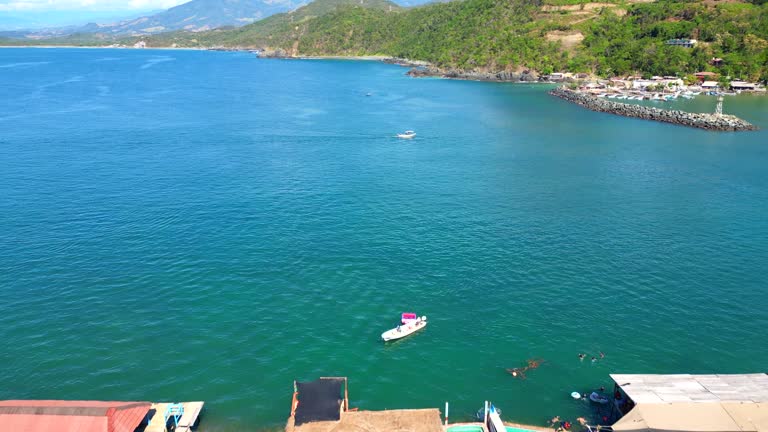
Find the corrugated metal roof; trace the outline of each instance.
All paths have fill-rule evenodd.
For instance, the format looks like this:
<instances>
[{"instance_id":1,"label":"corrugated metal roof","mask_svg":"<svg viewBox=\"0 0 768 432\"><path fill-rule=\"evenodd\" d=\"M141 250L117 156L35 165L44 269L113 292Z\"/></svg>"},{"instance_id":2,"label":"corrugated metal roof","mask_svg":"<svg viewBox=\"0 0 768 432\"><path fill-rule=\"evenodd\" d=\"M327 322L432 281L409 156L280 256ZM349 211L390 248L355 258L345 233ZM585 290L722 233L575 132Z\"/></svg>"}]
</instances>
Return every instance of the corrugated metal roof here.
<instances>
[{"instance_id":1,"label":"corrugated metal roof","mask_svg":"<svg viewBox=\"0 0 768 432\"><path fill-rule=\"evenodd\" d=\"M708 432L768 432L768 374L759 373L755 374L705 375L680 374L676 375L630 375L614 374L610 376L636 405L633 409L612 426L614 431L652 432L669 431Z\"/></svg>"},{"instance_id":2,"label":"corrugated metal roof","mask_svg":"<svg viewBox=\"0 0 768 432\"><path fill-rule=\"evenodd\" d=\"M768 405L753 403L721 402L706 404L684 402L682 403L654 404L638 405L611 427L617 432L654 432L658 431L713 432L768 432Z\"/></svg>"},{"instance_id":3,"label":"corrugated metal roof","mask_svg":"<svg viewBox=\"0 0 768 432\"><path fill-rule=\"evenodd\" d=\"M54 430L58 432L133 432L146 416L151 406L150 402L117 402L95 401L21 400L0 401L0 431L29 432L45 432Z\"/></svg>"},{"instance_id":4,"label":"corrugated metal roof","mask_svg":"<svg viewBox=\"0 0 768 432\"><path fill-rule=\"evenodd\" d=\"M735 402L768 403L768 374L762 373L755 374L705 375L678 374L674 375L634 375L612 374L611 377L635 404L691 402Z\"/></svg>"}]
</instances>

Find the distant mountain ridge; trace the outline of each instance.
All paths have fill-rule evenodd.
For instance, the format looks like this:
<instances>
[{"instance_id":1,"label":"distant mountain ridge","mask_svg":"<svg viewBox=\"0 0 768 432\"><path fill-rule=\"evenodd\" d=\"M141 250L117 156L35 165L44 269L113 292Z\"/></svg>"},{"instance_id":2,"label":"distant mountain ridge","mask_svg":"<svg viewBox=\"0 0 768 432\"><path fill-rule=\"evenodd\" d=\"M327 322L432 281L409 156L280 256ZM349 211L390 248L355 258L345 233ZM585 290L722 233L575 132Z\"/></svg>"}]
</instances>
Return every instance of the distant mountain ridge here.
<instances>
[{"instance_id":1,"label":"distant mountain ridge","mask_svg":"<svg viewBox=\"0 0 768 432\"><path fill-rule=\"evenodd\" d=\"M80 29L80 33L102 33L114 35L131 35L152 34L177 30L183 30L197 32L227 26L238 26L245 25L277 13L286 12L300 5L300 1L294 0L193 0L159 13L113 24L90 24Z\"/></svg>"},{"instance_id":2,"label":"distant mountain ridge","mask_svg":"<svg viewBox=\"0 0 768 432\"><path fill-rule=\"evenodd\" d=\"M277 13L287 12L303 5L302 0L193 0L154 14L125 19L111 23L90 23L85 25L69 26L36 30L0 31L0 37L19 39L46 39L78 34L94 34L103 39L126 36L140 36L180 30L198 32L223 27L237 27L249 24Z\"/></svg>"},{"instance_id":3,"label":"distant mountain ridge","mask_svg":"<svg viewBox=\"0 0 768 432\"><path fill-rule=\"evenodd\" d=\"M31 30L15 29L0 32L0 37L15 39L46 39L62 37L75 34L98 34L103 39L126 36L139 36L178 31L200 32L225 27L240 27L266 18L276 14L293 11L311 1L305 0L193 0L163 11L109 23L91 23L84 25L72 25ZM392 4L396 7L400 6L409 7L442 0L400 0Z\"/></svg>"},{"instance_id":4,"label":"distant mountain ridge","mask_svg":"<svg viewBox=\"0 0 768 432\"><path fill-rule=\"evenodd\" d=\"M276 14L264 19L236 29L218 30L191 35L187 32L179 32L156 35L148 39L150 44L159 46L176 44L180 46L189 46L190 38L202 40L209 46L264 46L287 47L304 29L304 24L314 19L350 9L373 11L384 14L396 14L405 10L394 2L387 0L315 0L310 3L289 12Z\"/></svg>"}]
</instances>

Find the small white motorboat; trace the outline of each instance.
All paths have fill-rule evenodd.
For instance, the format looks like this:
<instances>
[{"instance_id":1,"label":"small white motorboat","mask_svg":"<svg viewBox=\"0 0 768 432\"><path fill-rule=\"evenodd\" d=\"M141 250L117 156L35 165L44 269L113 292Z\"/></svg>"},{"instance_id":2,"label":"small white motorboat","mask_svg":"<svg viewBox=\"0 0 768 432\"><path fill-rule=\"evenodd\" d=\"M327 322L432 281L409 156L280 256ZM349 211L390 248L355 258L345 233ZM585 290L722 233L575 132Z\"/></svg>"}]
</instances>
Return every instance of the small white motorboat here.
<instances>
[{"instance_id":1,"label":"small white motorboat","mask_svg":"<svg viewBox=\"0 0 768 432\"><path fill-rule=\"evenodd\" d=\"M397 138L404 139L411 139L415 137L416 135L415 131L409 130L405 131L405 132L397 134Z\"/></svg>"},{"instance_id":2,"label":"small white motorboat","mask_svg":"<svg viewBox=\"0 0 768 432\"><path fill-rule=\"evenodd\" d=\"M401 324L395 328L382 333L381 337L385 342L388 341L400 339L416 332L426 327L427 323L427 316L418 317L415 313L403 313L401 319Z\"/></svg>"}]
</instances>

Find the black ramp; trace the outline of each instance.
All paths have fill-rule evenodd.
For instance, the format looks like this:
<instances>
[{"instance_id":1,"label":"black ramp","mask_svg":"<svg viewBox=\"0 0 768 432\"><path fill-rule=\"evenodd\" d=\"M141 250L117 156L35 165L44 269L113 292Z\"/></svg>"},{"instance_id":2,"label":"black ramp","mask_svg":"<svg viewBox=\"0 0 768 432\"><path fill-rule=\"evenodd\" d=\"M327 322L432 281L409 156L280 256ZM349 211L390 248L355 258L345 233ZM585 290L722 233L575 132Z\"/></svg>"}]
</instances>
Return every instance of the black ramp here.
<instances>
[{"instance_id":1,"label":"black ramp","mask_svg":"<svg viewBox=\"0 0 768 432\"><path fill-rule=\"evenodd\" d=\"M343 400L341 394L343 379L334 379L320 379L310 382L297 382L298 398L298 406L295 412L295 425L298 426L307 422L320 421L338 421L340 418L340 413L341 405Z\"/></svg>"}]
</instances>

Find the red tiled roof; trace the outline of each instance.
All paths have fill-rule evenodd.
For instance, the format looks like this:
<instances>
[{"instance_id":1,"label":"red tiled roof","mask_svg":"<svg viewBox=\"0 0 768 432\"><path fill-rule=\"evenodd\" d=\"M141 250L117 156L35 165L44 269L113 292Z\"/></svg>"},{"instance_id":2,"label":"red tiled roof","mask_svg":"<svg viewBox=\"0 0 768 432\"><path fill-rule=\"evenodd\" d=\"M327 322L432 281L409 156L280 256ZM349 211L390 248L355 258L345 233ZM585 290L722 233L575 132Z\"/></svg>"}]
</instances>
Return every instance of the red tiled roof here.
<instances>
[{"instance_id":1,"label":"red tiled roof","mask_svg":"<svg viewBox=\"0 0 768 432\"><path fill-rule=\"evenodd\" d=\"M27 432L45 432L49 431L66 432L133 432L142 421L151 407L151 402L115 402L93 401L25 400L0 401L0 431Z\"/></svg>"}]
</instances>

